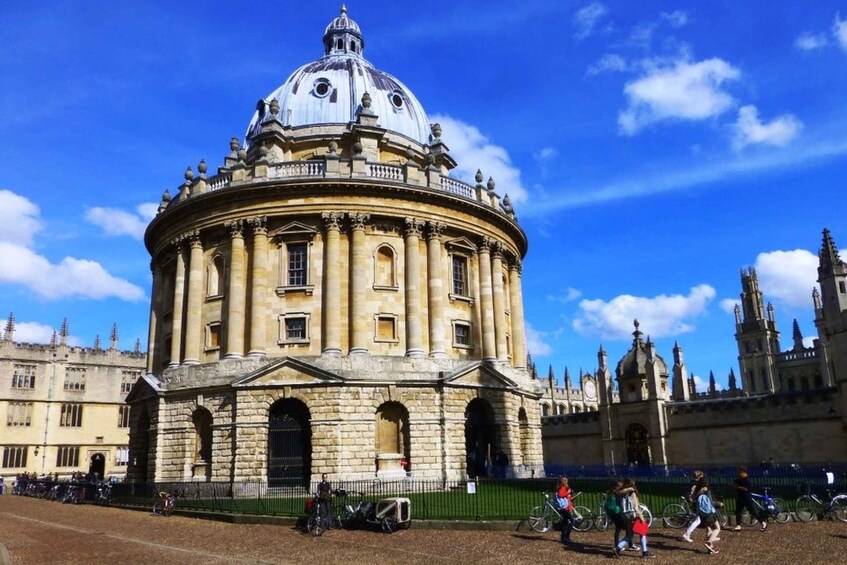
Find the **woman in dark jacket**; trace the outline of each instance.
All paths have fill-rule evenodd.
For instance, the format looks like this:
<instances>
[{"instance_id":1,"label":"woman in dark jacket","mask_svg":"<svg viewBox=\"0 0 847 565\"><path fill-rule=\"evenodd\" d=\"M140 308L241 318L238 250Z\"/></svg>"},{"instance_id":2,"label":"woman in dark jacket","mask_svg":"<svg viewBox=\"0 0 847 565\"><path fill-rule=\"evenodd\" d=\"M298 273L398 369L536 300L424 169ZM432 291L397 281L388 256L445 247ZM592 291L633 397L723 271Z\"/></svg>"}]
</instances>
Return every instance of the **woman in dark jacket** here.
<instances>
[{"instance_id":1,"label":"woman in dark jacket","mask_svg":"<svg viewBox=\"0 0 847 565\"><path fill-rule=\"evenodd\" d=\"M735 509L736 524L732 531L741 531L741 517L743 509L746 508L752 517L758 520L761 524L761 531L764 532L768 526L768 517L766 513L759 510L753 502L750 489L750 483L747 469L742 465L738 470L738 475L734 483L734 487L736 490L736 511Z\"/></svg>"}]
</instances>

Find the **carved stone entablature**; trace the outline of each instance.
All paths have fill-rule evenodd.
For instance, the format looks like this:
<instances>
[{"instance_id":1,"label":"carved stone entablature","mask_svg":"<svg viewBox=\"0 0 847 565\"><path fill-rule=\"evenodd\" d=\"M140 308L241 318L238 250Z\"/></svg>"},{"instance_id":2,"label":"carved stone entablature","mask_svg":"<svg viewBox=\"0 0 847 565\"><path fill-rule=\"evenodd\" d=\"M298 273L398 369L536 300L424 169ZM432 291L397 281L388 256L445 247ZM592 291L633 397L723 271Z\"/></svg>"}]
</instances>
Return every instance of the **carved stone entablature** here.
<instances>
[{"instance_id":1,"label":"carved stone entablature","mask_svg":"<svg viewBox=\"0 0 847 565\"><path fill-rule=\"evenodd\" d=\"M370 214L360 213L348 213L348 218L350 222L351 229L354 231L364 231L366 223L370 220Z\"/></svg>"},{"instance_id":2,"label":"carved stone entablature","mask_svg":"<svg viewBox=\"0 0 847 565\"><path fill-rule=\"evenodd\" d=\"M426 227L426 236L427 240L436 239L440 239L444 232L446 228L446 224L441 222L433 221L428 221Z\"/></svg>"},{"instance_id":3,"label":"carved stone entablature","mask_svg":"<svg viewBox=\"0 0 847 565\"><path fill-rule=\"evenodd\" d=\"M401 231L399 227L395 224L383 222L381 223L375 223L371 225L371 229L375 232L379 232L385 234L394 234L399 235Z\"/></svg>"},{"instance_id":4,"label":"carved stone entablature","mask_svg":"<svg viewBox=\"0 0 847 565\"><path fill-rule=\"evenodd\" d=\"M414 235L418 237L422 235L425 224L422 220L408 217L404 219L405 229L404 231L405 235Z\"/></svg>"},{"instance_id":5,"label":"carved stone entablature","mask_svg":"<svg viewBox=\"0 0 847 565\"><path fill-rule=\"evenodd\" d=\"M236 220L232 221L225 222L225 227L229 230L231 238L243 238L244 220Z\"/></svg>"},{"instance_id":6,"label":"carved stone entablature","mask_svg":"<svg viewBox=\"0 0 847 565\"><path fill-rule=\"evenodd\" d=\"M247 222L253 230L253 234L267 234L267 216L260 216L248 219Z\"/></svg>"},{"instance_id":7,"label":"carved stone entablature","mask_svg":"<svg viewBox=\"0 0 847 565\"><path fill-rule=\"evenodd\" d=\"M343 219L344 214L340 212L322 212L321 217L327 231L340 231L341 227L341 223Z\"/></svg>"}]
</instances>

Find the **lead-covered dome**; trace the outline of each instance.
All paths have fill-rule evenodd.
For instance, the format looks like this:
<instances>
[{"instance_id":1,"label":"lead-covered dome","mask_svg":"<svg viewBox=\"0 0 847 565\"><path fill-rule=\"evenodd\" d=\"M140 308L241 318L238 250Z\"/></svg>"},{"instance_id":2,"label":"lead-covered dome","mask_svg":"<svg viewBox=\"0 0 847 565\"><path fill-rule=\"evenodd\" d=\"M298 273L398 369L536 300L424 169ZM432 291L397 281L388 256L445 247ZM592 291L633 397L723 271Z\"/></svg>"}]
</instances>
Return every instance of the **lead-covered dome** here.
<instances>
[{"instance_id":1,"label":"lead-covered dome","mask_svg":"<svg viewBox=\"0 0 847 565\"><path fill-rule=\"evenodd\" d=\"M342 7L341 14L329 23L323 37L325 55L318 60L304 65L292 73L285 83L262 100L248 127L248 140L256 131L256 127L267 119L271 104L275 99L279 105L278 120L285 126L295 127L329 124L347 124L355 120L360 109L363 95L367 92L371 99L370 111L377 115L380 127L407 137L422 144L429 143L430 128L427 116L421 104L406 86L393 76L377 69L363 57L364 41L358 24L347 16L346 8Z\"/></svg>"}]
</instances>

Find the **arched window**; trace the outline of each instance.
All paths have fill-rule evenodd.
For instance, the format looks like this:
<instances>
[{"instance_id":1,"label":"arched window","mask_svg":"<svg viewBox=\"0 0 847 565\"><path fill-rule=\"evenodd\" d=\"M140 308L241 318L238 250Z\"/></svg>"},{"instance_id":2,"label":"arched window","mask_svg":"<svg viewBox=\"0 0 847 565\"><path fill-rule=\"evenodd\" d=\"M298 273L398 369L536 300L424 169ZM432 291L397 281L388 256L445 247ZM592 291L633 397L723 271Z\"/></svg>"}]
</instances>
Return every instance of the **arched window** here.
<instances>
[{"instance_id":1,"label":"arched window","mask_svg":"<svg viewBox=\"0 0 847 565\"><path fill-rule=\"evenodd\" d=\"M376 410L376 429L375 446L377 458L377 471L389 471L408 470L410 463L409 426L407 409L400 403L391 401L383 404ZM404 458L406 470L400 464Z\"/></svg>"},{"instance_id":2,"label":"arched window","mask_svg":"<svg viewBox=\"0 0 847 565\"><path fill-rule=\"evenodd\" d=\"M543 404L541 405L542 417L546 417L550 415L550 408L547 404Z\"/></svg>"},{"instance_id":3,"label":"arched window","mask_svg":"<svg viewBox=\"0 0 847 565\"><path fill-rule=\"evenodd\" d=\"M374 278L374 283L375 287L388 288L396 288L396 266L394 249L387 245L382 245L376 250L374 260L375 269Z\"/></svg>"},{"instance_id":4,"label":"arched window","mask_svg":"<svg viewBox=\"0 0 847 565\"><path fill-rule=\"evenodd\" d=\"M208 267L207 280L207 296L212 297L222 296L223 292L224 270L224 258L220 255L216 255Z\"/></svg>"},{"instance_id":5,"label":"arched window","mask_svg":"<svg viewBox=\"0 0 847 565\"><path fill-rule=\"evenodd\" d=\"M649 436L647 428L640 424L634 423L627 427L625 434L626 447L627 451L627 462L634 465L650 465L651 459L649 445Z\"/></svg>"},{"instance_id":6,"label":"arched window","mask_svg":"<svg viewBox=\"0 0 847 565\"><path fill-rule=\"evenodd\" d=\"M520 451L521 460L514 463L518 464L525 464L525 463L529 457L531 442L531 436L526 411L523 407L518 410L518 417L520 433L520 439L521 453Z\"/></svg>"}]
</instances>

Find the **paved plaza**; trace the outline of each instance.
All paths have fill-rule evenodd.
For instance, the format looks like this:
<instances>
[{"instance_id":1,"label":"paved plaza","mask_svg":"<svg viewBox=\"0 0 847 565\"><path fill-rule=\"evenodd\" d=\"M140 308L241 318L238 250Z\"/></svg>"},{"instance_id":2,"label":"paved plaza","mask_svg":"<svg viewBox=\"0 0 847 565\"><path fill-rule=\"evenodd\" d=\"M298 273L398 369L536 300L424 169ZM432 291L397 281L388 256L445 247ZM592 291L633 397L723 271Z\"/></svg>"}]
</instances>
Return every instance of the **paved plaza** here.
<instances>
[{"instance_id":1,"label":"paved plaza","mask_svg":"<svg viewBox=\"0 0 847 565\"><path fill-rule=\"evenodd\" d=\"M585 545L567 551L558 543L555 531L540 536L518 528L506 531L443 530L416 528L391 534L363 531L330 531L316 539L288 525L231 524L176 515L168 518L156 517L147 512L85 505L78 506L14 496L1 496L0 501L0 539L12 564L80 563L161 564L258 564L262 563L379 564L448 564L489 563L494 564L611 563L611 532L574 533L574 537ZM701 543L688 544L678 540L679 532L658 528L651 537L651 549L657 556L654 563L703 563L710 562L756 564L790 563L794 565L840 561L847 546L847 524L834 522L804 524L792 523L782 526L775 524L764 534L750 528L740 533L722 532L719 555L707 555ZM619 562L640 563L640 553L628 552ZM702 530L695 537L702 540Z\"/></svg>"}]
</instances>

